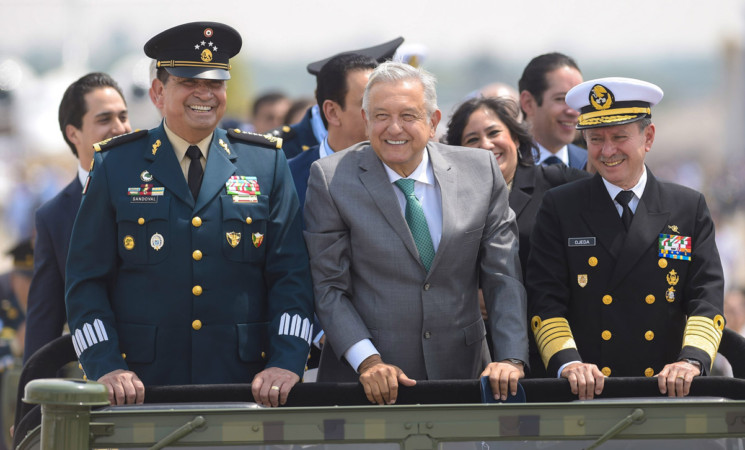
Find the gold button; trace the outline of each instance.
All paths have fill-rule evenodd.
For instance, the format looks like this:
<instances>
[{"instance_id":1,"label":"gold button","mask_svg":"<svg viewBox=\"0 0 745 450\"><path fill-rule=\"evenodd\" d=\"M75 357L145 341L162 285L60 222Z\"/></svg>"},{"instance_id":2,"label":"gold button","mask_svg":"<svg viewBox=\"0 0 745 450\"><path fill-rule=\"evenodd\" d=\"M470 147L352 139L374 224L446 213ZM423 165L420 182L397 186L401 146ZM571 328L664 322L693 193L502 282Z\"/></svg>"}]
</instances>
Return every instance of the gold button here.
<instances>
[{"instance_id":1,"label":"gold button","mask_svg":"<svg viewBox=\"0 0 745 450\"><path fill-rule=\"evenodd\" d=\"M252 223L252 219L251 217L247 217L245 221L247 224L251 224Z\"/></svg>"},{"instance_id":2,"label":"gold button","mask_svg":"<svg viewBox=\"0 0 745 450\"><path fill-rule=\"evenodd\" d=\"M602 333L602 339L607 341L611 339L612 335L612 333L608 330L604 330Z\"/></svg>"},{"instance_id":3,"label":"gold button","mask_svg":"<svg viewBox=\"0 0 745 450\"><path fill-rule=\"evenodd\" d=\"M286 125L282 127L282 131L286 133L290 132L291 128L288 126Z\"/></svg>"},{"instance_id":4,"label":"gold button","mask_svg":"<svg viewBox=\"0 0 745 450\"><path fill-rule=\"evenodd\" d=\"M87 376L84 374L83 376L83 380L88 380Z\"/></svg>"},{"instance_id":5,"label":"gold button","mask_svg":"<svg viewBox=\"0 0 745 450\"><path fill-rule=\"evenodd\" d=\"M141 217L138 220L138 224L141 225L143 225L145 223L145 219Z\"/></svg>"},{"instance_id":6,"label":"gold button","mask_svg":"<svg viewBox=\"0 0 745 450\"><path fill-rule=\"evenodd\" d=\"M199 296L202 294L203 290L201 286L197 285L193 287L192 290L193 295L198 296Z\"/></svg>"},{"instance_id":7,"label":"gold button","mask_svg":"<svg viewBox=\"0 0 745 450\"><path fill-rule=\"evenodd\" d=\"M306 145L302 145L301 147L302 151L306 151L310 149L310 147Z\"/></svg>"},{"instance_id":8,"label":"gold button","mask_svg":"<svg viewBox=\"0 0 745 450\"><path fill-rule=\"evenodd\" d=\"M126 359L126 353L122 353L121 355L123 359Z\"/></svg>"},{"instance_id":9,"label":"gold button","mask_svg":"<svg viewBox=\"0 0 745 450\"><path fill-rule=\"evenodd\" d=\"M651 295L647 295L645 299L646 303L651 305L652 304L655 302L655 296L650 294Z\"/></svg>"},{"instance_id":10,"label":"gold button","mask_svg":"<svg viewBox=\"0 0 745 450\"><path fill-rule=\"evenodd\" d=\"M82 364L80 363L79 362L78 367L80 370L83 370Z\"/></svg>"},{"instance_id":11,"label":"gold button","mask_svg":"<svg viewBox=\"0 0 745 450\"><path fill-rule=\"evenodd\" d=\"M202 252L199 250L195 250L194 252L193 250L192 256L194 260L198 261L202 259Z\"/></svg>"},{"instance_id":12,"label":"gold button","mask_svg":"<svg viewBox=\"0 0 745 450\"><path fill-rule=\"evenodd\" d=\"M654 332L650 330L645 333L645 339L648 341L652 341L654 338Z\"/></svg>"},{"instance_id":13,"label":"gold button","mask_svg":"<svg viewBox=\"0 0 745 450\"><path fill-rule=\"evenodd\" d=\"M608 295L604 295L602 299L602 300L605 305L609 305L611 304L613 300L612 296Z\"/></svg>"},{"instance_id":14,"label":"gold button","mask_svg":"<svg viewBox=\"0 0 745 450\"><path fill-rule=\"evenodd\" d=\"M654 370L650 367L646 369L645 368L644 375L647 377L652 377L654 374Z\"/></svg>"},{"instance_id":15,"label":"gold button","mask_svg":"<svg viewBox=\"0 0 745 450\"><path fill-rule=\"evenodd\" d=\"M261 358L264 359L266 358L266 354L265 352L261 352Z\"/></svg>"},{"instance_id":16,"label":"gold button","mask_svg":"<svg viewBox=\"0 0 745 450\"><path fill-rule=\"evenodd\" d=\"M666 259L664 258L660 258L658 262L659 267L663 269L664 269L667 267L668 263Z\"/></svg>"},{"instance_id":17,"label":"gold button","mask_svg":"<svg viewBox=\"0 0 745 450\"><path fill-rule=\"evenodd\" d=\"M597 266L598 262L598 260L597 258L593 256L588 259L588 264L592 267L593 267Z\"/></svg>"},{"instance_id":18,"label":"gold button","mask_svg":"<svg viewBox=\"0 0 745 450\"><path fill-rule=\"evenodd\" d=\"M200 217L196 216L192 219L192 225L195 227L200 227L202 224L202 220Z\"/></svg>"},{"instance_id":19,"label":"gold button","mask_svg":"<svg viewBox=\"0 0 745 450\"><path fill-rule=\"evenodd\" d=\"M125 249L127 250L131 250L135 247L135 243L134 238L130 235L126 235L123 240L123 244Z\"/></svg>"},{"instance_id":20,"label":"gold button","mask_svg":"<svg viewBox=\"0 0 745 450\"><path fill-rule=\"evenodd\" d=\"M202 326L202 322L201 321L197 319L192 322L192 328L195 330L200 330Z\"/></svg>"},{"instance_id":21,"label":"gold button","mask_svg":"<svg viewBox=\"0 0 745 450\"><path fill-rule=\"evenodd\" d=\"M601 369L601 373L602 372L604 376L609 377L611 374L611 370L610 368L606 366Z\"/></svg>"}]
</instances>

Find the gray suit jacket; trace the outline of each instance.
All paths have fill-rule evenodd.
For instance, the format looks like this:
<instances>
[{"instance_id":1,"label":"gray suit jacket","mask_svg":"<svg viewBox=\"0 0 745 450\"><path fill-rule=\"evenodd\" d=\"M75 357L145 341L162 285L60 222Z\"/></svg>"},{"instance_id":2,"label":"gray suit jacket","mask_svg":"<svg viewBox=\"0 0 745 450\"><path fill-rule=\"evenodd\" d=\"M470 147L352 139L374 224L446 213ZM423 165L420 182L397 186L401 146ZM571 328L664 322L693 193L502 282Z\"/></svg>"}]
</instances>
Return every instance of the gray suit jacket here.
<instances>
[{"instance_id":1,"label":"gray suit jacket","mask_svg":"<svg viewBox=\"0 0 745 450\"><path fill-rule=\"evenodd\" d=\"M327 336L318 376L319 381L355 381L359 378L347 362L338 358L358 341L370 338L386 363L397 365L410 377L416 379L464 379L477 377L484 366L485 330L478 304L477 290L480 286L484 291L497 360L514 357L527 362L526 294L521 282L515 215L508 205L508 192L493 153L430 142L427 147L434 173L442 195L442 237L429 274L420 262L415 244L383 165L367 141L315 162L311 167L305 207L306 239L310 255L317 312Z\"/></svg>"}]
</instances>

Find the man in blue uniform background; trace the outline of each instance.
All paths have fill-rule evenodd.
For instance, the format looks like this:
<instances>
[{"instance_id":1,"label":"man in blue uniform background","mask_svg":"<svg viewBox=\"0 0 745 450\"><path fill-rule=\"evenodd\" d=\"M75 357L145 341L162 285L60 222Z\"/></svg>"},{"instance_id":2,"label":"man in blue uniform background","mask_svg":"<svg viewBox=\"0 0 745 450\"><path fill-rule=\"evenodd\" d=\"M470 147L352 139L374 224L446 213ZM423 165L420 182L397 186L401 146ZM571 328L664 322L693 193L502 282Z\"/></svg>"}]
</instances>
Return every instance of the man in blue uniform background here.
<instances>
[{"instance_id":1,"label":"man in blue uniform background","mask_svg":"<svg viewBox=\"0 0 745 450\"><path fill-rule=\"evenodd\" d=\"M307 253L302 236L298 201L284 155L277 140L235 130L215 129L226 109L226 81L229 77L229 59L240 51L241 36L229 26L210 22L196 22L173 27L152 38L145 46L145 53L157 61L159 73L153 83L153 96L165 119L159 128L136 132L96 144L94 167L84 189L83 199L72 237L67 267L67 310L73 342L87 376L108 386L112 404L139 403L144 399L144 385L251 382L255 401L272 407L285 402L290 390L302 375L312 332L312 295Z\"/></svg>"}]
</instances>

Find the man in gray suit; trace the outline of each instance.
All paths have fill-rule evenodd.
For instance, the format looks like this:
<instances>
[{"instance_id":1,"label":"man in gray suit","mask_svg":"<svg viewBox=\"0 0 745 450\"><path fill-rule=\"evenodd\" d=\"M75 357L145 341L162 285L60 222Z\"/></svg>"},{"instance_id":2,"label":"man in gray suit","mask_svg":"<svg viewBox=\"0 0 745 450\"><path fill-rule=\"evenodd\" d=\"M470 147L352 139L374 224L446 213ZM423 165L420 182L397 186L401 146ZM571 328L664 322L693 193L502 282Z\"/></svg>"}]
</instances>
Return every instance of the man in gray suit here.
<instances>
[{"instance_id":1,"label":"man in gray suit","mask_svg":"<svg viewBox=\"0 0 745 450\"><path fill-rule=\"evenodd\" d=\"M395 404L399 384L410 387L419 379L465 379L487 374L496 398L505 399L508 393L515 393L527 359L526 295L520 280L515 216L508 206L508 191L492 153L431 142L442 113L437 109L434 76L405 64L389 62L378 67L371 75L363 96L363 112L370 140L312 163L305 206L306 240L310 254L317 313L327 335L317 381L354 381L359 378L371 403ZM490 364L477 294L479 286L484 291L497 362Z\"/></svg>"}]
</instances>

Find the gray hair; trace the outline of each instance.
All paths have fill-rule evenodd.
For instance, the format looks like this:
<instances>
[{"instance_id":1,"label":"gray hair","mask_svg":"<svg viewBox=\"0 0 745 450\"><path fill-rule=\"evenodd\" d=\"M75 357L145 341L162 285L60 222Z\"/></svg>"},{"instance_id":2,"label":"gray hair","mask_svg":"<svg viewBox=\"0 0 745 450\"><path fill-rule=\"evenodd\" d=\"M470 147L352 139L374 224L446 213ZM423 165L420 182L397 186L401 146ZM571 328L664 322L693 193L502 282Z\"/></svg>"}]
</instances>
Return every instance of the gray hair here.
<instances>
[{"instance_id":1,"label":"gray hair","mask_svg":"<svg viewBox=\"0 0 745 450\"><path fill-rule=\"evenodd\" d=\"M432 74L420 68L415 68L407 64L399 62L389 61L378 66L372 73L366 86L363 97L363 109L368 118L370 117L369 104L369 97L371 88L376 84L412 80L417 81L422 84L426 111L429 118L437 110L436 79Z\"/></svg>"}]
</instances>

